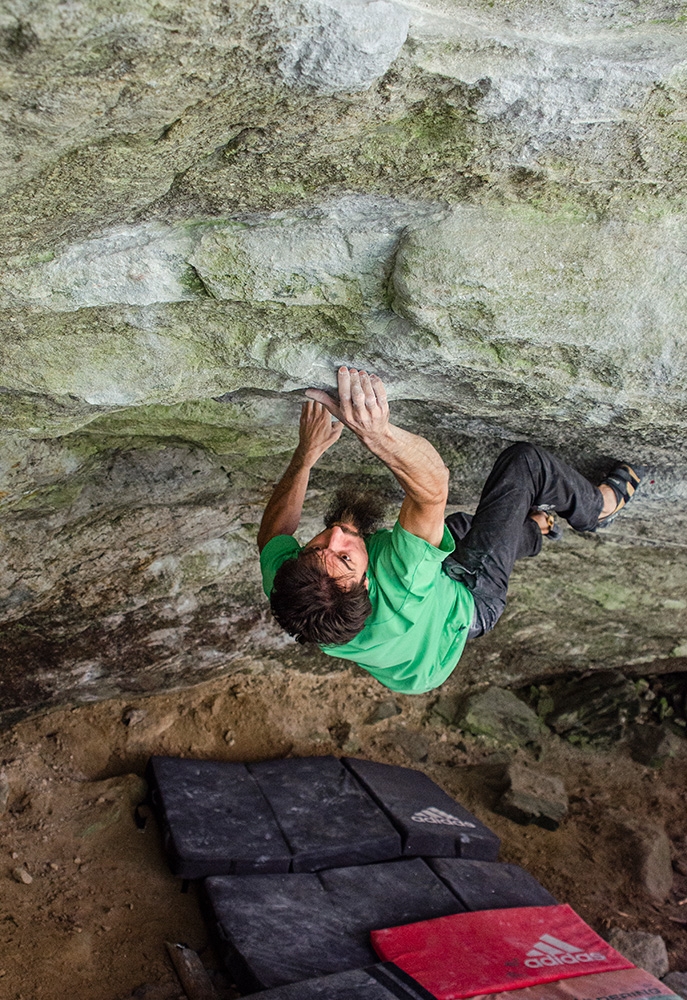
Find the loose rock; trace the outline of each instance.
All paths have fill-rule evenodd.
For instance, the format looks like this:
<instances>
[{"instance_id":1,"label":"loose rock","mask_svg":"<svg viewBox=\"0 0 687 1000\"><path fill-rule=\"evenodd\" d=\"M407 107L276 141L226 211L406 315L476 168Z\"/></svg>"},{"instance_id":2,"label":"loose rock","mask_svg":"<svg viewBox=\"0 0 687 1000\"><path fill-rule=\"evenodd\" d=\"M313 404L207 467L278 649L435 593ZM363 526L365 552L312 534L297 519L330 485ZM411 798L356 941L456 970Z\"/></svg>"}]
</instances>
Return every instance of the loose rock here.
<instances>
[{"instance_id":1,"label":"loose rock","mask_svg":"<svg viewBox=\"0 0 687 1000\"><path fill-rule=\"evenodd\" d=\"M10 792L10 784L4 771L0 773L0 815L2 815L6 810Z\"/></svg>"},{"instance_id":2,"label":"loose rock","mask_svg":"<svg viewBox=\"0 0 687 1000\"><path fill-rule=\"evenodd\" d=\"M636 725L631 727L629 736L631 757L636 761L646 766L659 767L669 758L676 756L680 749L683 742L680 737L666 726Z\"/></svg>"},{"instance_id":3,"label":"loose rock","mask_svg":"<svg viewBox=\"0 0 687 1000\"><path fill-rule=\"evenodd\" d=\"M524 824L532 822L548 829L556 829L568 811L568 798L561 778L544 774L519 764L510 764L504 773L510 785L497 803L497 811L515 821Z\"/></svg>"},{"instance_id":4,"label":"loose rock","mask_svg":"<svg viewBox=\"0 0 687 1000\"><path fill-rule=\"evenodd\" d=\"M665 985L685 1000L687 1000L687 972L681 971L668 973L662 980Z\"/></svg>"},{"instance_id":5,"label":"loose rock","mask_svg":"<svg viewBox=\"0 0 687 1000\"><path fill-rule=\"evenodd\" d=\"M419 762L426 760L429 747L429 740L421 733L416 731L398 727L390 735L392 743L404 752L410 761Z\"/></svg>"},{"instance_id":6,"label":"loose rock","mask_svg":"<svg viewBox=\"0 0 687 1000\"><path fill-rule=\"evenodd\" d=\"M657 902L663 902L671 891L673 879L670 842L663 827L658 824L648 824L633 817L615 813L613 817L617 825L619 834L623 841L624 851L639 882L651 898Z\"/></svg>"},{"instance_id":7,"label":"loose rock","mask_svg":"<svg viewBox=\"0 0 687 1000\"><path fill-rule=\"evenodd\" d=\"M458 723L461 728L475 735L485 735L502 742L521 745L540 741L546 730L536 713L510 691L497 687L491 687L468 698L458 717Z\"/></svg>"},{"instance_id":8,"label":"loose rock","mask_svg":"<svg viewBox=\"0 0 687 1000\"><path fill-rule=\"evenodd\" d=\"M367 724L373 724L395 716L401 714L401 709L394 700L390 699L380 702L366 720Z\"/></svg>"},{"instance_id":9,"label":"loose rock","mask_svg":"<svg viewBox=\"0 0 687 1000\"><path fill-rule=\"evenodd\" d=\"M669 964L666 946L662 936L640 931L626 931L619 928L612 928L608 936L608 943L627 959L656 977L660 978L668 972Z\"/></svg>"},{"instance_id":10,"label":"loose rock","mask_svg":"<svg viewBox=\"0 0 687 1000\"><path fill-rule=\"evenodd\" d=\"M13 876L16 881L27 885L31 884L33 880L32 876L27 872L25 868L19 866L13 870Z\"/></svg>"}]
</instances>

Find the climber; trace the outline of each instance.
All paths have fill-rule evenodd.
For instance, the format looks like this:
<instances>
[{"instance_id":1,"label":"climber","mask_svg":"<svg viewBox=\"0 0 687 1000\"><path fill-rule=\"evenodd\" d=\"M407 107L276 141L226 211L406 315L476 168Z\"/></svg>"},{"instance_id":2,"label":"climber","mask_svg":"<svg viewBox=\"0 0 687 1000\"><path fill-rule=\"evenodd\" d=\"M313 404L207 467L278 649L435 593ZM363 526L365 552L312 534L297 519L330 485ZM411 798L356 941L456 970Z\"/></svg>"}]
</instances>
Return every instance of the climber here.
<instances>
[{"instance_id":1,"label":"climber","mask_svg":"<svg viewBox=\"0 0 687 1000\"><path fill-rule=\"evenodd\" d=\"M578 531L593 531L606 526L633 496L643 473L621 463L598 487L537 445L519 442L499 455L484 487L475 516L457 512L445 518L449 473L438 452L427 440L391 424L384 385L377 376L345 366L338 370L338 400L321 390L309 389L301 414L299 442L290 463L267 504L258 535L263 584L277 622L301 642L316 642L326 654L352 660L393 691L418 694L442 684L454 668L467 641L491 631L505 607L508 582L515 560L539 553L543 536L559 537L562 532L553 515L554 510ZM340 493L325 518L326 528L302 547L295 540L312 466L340 437L345 426L392 472L406 494L393 530L374 531L386 506L376 495Z\"/></svg>"}]
</instances>

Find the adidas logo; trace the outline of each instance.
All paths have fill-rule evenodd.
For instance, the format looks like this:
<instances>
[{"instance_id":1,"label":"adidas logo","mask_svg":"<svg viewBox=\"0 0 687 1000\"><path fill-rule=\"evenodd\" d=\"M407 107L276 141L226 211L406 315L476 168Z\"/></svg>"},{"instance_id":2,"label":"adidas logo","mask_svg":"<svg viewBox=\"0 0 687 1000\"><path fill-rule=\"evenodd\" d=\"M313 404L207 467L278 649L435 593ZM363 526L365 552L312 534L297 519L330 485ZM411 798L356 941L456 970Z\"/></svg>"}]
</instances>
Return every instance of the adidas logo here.
<instances>
[{"instance_id":1,"label":"adidas logo","mask_svg":"<svg viewBox=\"0 0 687 1000\"><path fill-rule=\"evenodd\" d=\"M427 823L438 824L475 829L475 824L471 822L462 820L435 807L428 807L412 815L410 820L420 823Z\"/></svg>"},{"instance_id":2,"label":"adidas logo","mask_svg":"<svg viewBox=\"0 0 687 1000\"><path fill-rule=\"evenodd\" d=\"M599 952L586 952L579 948L562 941L548 934L543 934L532 949L528 952L524 964L530 968L537 968L560 965L567 965L599 961L606 961L606 956Z\"/></svg>"}]
</instances>

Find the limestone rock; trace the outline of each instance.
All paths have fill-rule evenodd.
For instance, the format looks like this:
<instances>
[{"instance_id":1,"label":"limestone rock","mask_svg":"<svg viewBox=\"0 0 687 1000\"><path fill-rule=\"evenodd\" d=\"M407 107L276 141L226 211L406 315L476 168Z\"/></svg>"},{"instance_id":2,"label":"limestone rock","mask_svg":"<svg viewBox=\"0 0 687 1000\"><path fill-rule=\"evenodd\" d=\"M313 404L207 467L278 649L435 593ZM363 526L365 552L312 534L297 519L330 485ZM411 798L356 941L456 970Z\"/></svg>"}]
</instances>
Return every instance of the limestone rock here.
<instances>
[{"instance_id":1,"label":"limestone rock","mask_svg":"<svg viewBox=\"0 0 687 1000\"><path fill-rule=\"evenodd\" d=\"M666 946L662 936L639 931L626 931L619 928L612 928L608 935L607 941L627 959L657 978L663 977L669 969L669 964Z\"/></svg>"},{"instance_id":2,"label":"limestone rock","mask_svg":"<svg viewBox=\"0 0 687 1000\"><path fill-rule=\"evenodd\" d=\"M351 196L298 213L287 213L203 228L202 239L189 259L212 296L219 299L250 302L273 301L293 305L313 306L327 303L358 311L365 307L381 307L385 296L385 289L399 237L406 227L441 212L440 206L420 203L401 203L390 199Z\"/></svg>"},{"instance_id":3,"label":"limestone rock","mask_svg":"<svg viewBox=\"0 0 687 1000\"><path fill-rule=\"evenodd\" d=\"M687 305L687 289L681 278L687 227L683 218L643 223L595 223L588 220L570 221L526 208L457 208L445 222L410 230L400 247L393 276L394 310L433 335L455 361L471 370L508 380L515 396L520 389L537 387L539 412L587 418L601 425L611 420L619 395L631 395L640 406L669 406L670 391L656 383L656 374L675 356L679 370L671 373L681 384L687 373L675 354L675 330L680 329ZM591 408L573 388L572 381L598 388ZM575 357L574 376L564 359Z\"/></svg>"},{"instance_id":4,"label":"limestone rock","mask_svg":"<svg viewBox=\"0 0 687 1000\"><path fill-rule=\"evenodd\" d=\"M401 6L386 0L302 0L297 4L286 4L274 10L273 16L280 39L279 68L286 82L310 88L320 94L366 90L388 70L406 40L410 19L407 11Z\"/></svg>"},{"instance_id":5,"label":"limestone rock","mask_svg":"<svg viewBox=\"0 0 687 1000\"><path fill-rule=\"evenodd\" d=\"M662 981L667 987L680 996L683 1000L687 1000L687 972L682 972L676 971L664 976Z\"/></svg>"},{"instance_id":6,"label":"limestone rock","mask_svg":"<svg viewBox=\"0 0 687 1000\"><path fill-rule=\"evenodd\" d=\"M540 170L558 155L567 159L573 146L588 179L597 178L631 158L621 121L644 119L653 139L646 142L645 170L659 174L665 169L671 143L654 118L652 102L657 82L680 102L686 90L684 49L680 36L669 26L673 18L664 4L659 5L666 29L657 28L650 15L620 3L609 19L609 9L579 3L547 5L545 14L537 5L523 4L505 19L497 8L455 12L460 24L458 39L447 32L447 19L425 8L424 17L415 19L410 32L416 47L415 63L427 71L439 74L479 92L479 120L497 122L504 140L502 147L491 150L491 167L513 157L523 169ZM627 30L617 30L622 18Z\"/></svg>"},{"instance_id":7,"label":"limestone rock","mask_svg":"<svg viewBox=\"0 0 687 1000\"><path fill-rule=\"evenodd\" d=\"M687 558L673 543L685 533L687 393L685 358L685 25L670 0L592 4L583 0L520 0L507 10L475 0L457 6L434 0L407 8L390 0L198 1L65 3L16 0L0 14L3 113L0 125L0 488L0 654L5 665L2 720L67 700L136 694L229 673L243 653L281 653L289 641L270 622L255 558L255 532L267 496L295 444L302 389L332 386L335 368L345 360L377 371L387 383L394 421L431 438L452 470L451 501L474 506L493 458L512 440L536 437L596 479L611 458L636 456L653 471L636 502L605 537L574 537L515 569L508 610L494 635L467 648L451 697L487 683L508 688L557 675L670 659L677 670L687 646ZM302 531L317 530L335 484L348 477L388 491L391 480L348 433L313 472ZM302 650L303 659L320 670L320 652ZM608 720L609 735L625 725L617 714Z\"/></svg>"},{"instance_id":8,"label":"limestone rock","mask_svg":"<svg viewBox=\"0 0 687 1000\"><path fill-rule=\"evenodd\" d=\"M191 300L205 293L187 260L193 246L193 230L189 227L147 223L140 226L115 229L96 239L74 244L48 261L18 259L0 278L0 307L16 307L20 304L52 311L75 311L83 308L121 303L143 306L157 303Z\"/></svg>"},{"instance_id":9,"label":"limestone rock","mask_svg":"<svg viewBox=\"0 0 687 1000\"><path fill-rule=\"evenodd\" d=\"M475 735L483 735L505 743L525 744L539 741L547 731L534 711L511 692L497 687L490 687L469 697L457 716L457 725Z\"/></svg>"},{"instance_id":10,"label":"limestone rock","mask_svg":"<svg viewBox=\"0 0 687 1000\"><path fill-rule=\"evenodd\" d=\"M542 773L532 768L519 764L512 763L506 768L505 777L508 783L508 787L498 800L497 811L519 823L527 824L531 822L552 830L556 830L568 810L568 799L563 782L560 778Z\"/></svg>"}]
</instances>

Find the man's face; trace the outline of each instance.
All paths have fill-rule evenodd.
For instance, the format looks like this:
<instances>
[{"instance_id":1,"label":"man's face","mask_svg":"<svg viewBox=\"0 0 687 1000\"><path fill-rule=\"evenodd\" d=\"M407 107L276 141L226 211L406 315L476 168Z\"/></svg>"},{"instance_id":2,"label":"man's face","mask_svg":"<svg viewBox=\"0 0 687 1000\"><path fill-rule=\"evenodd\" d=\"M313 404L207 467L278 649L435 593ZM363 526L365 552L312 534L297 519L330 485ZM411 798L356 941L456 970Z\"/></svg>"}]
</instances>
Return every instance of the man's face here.
<instances>
[{"instance_id":1,"label":"man's face","mask_svg":"<svg viewBox=\"0 0 687 1000\"><path fill-rule=\"evenodd\" d=\"M367 550L363 538L355 526L349 522L337 522L312 539L304 546L305 550L317 552L328 574L349 586L362 580L368 585L365 576L369 561Z\"/></svg>"}]
</instances>

